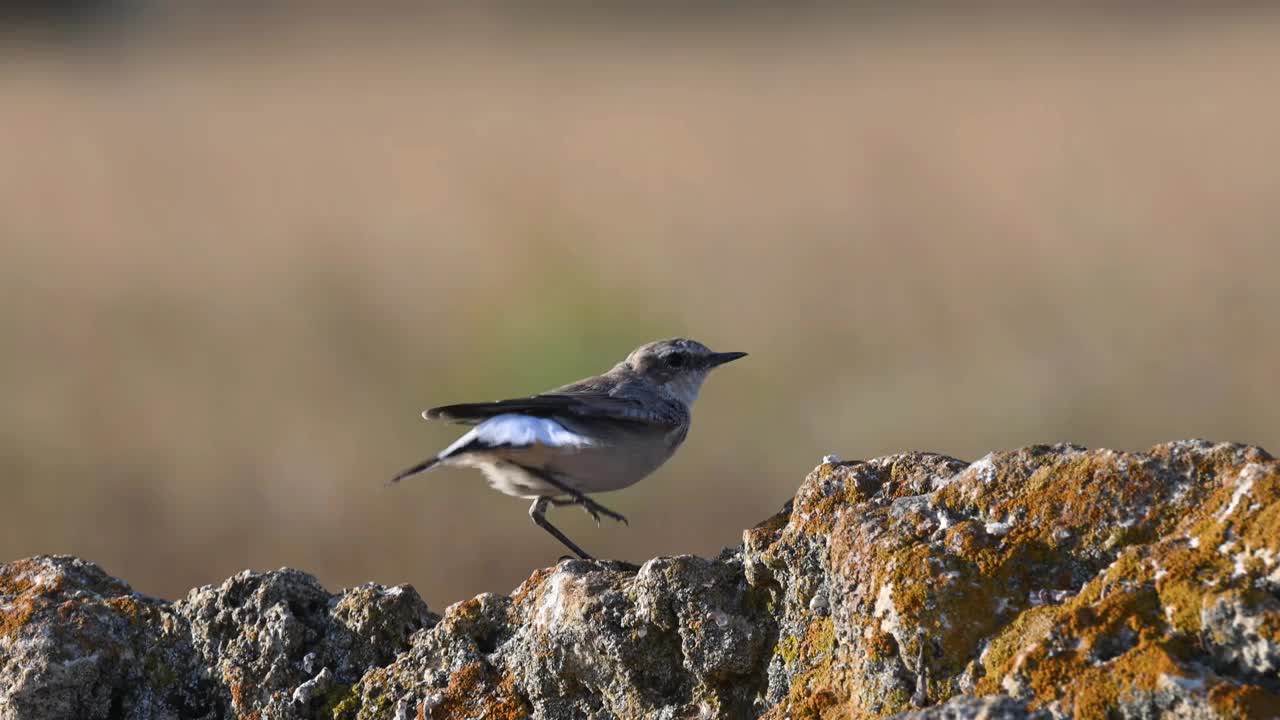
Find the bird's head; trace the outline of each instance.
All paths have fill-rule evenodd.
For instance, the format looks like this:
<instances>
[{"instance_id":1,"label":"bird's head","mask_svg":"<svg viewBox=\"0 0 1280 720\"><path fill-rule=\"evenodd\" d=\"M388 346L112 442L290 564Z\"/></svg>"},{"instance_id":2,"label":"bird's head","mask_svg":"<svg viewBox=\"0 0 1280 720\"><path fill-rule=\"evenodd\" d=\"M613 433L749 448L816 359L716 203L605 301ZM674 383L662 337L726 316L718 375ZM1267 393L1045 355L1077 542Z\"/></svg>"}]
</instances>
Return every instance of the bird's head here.
<instances>
[{"instance_id":1,"label":"bird's head","mask_svg":"<svg viewBox=\"0 0 1280 720\"><path fill-rule=\"evenodd\" d=\"M716 367L745 356L745 352L715 352L699 342L683 338L673 338L648 343L634 350L624 362L630 369L666 391L673 397L687 405L692 404L709 372Z\"/></svg>"}]
</instances>

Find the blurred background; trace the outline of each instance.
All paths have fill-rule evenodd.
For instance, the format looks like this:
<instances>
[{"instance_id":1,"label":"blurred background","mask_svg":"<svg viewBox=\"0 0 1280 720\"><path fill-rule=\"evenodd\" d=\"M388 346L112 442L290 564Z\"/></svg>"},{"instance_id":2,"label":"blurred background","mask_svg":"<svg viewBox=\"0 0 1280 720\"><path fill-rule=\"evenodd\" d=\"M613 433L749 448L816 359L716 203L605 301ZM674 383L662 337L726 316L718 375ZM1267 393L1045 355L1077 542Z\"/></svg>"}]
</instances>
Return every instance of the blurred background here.
<instances>
[{"instance_id":1,"label":"blurred background","mask_svg":"<svg viewBox=\"0 0 1280 720\"><path fill-rule=\"evenodd\" d=\"M600 499L632 523L599 529L579 510L552 511L552 520L595 554L638 561L661 554L713 554L780 507L824 453L857 459L921 448L973 460L990 450L1060 440L1129 450L1192 435L1280 447L1277 384L1280 243L1280 13L1257 4L1169 7L1142 3L985 5L964 10L932 3L797 4L781 15L762 4L488 3L463 11L403 3L363 4L360 13L312 4L69 2L4 5L0 64L0 560L65 551L94 559L144 592L171 598L245 568L300 567L334 588L369 581L412 582L436 609L481 591L505 592L564 551L526 518L527 503L494 493L474 471L445 470L388 490L386 478L449 443L460 430L417 418L430 405L534 393L607 368L641 342L679 334L752 355L709 380L685 448L651 479Z\"/></svg>"}]
</instances>

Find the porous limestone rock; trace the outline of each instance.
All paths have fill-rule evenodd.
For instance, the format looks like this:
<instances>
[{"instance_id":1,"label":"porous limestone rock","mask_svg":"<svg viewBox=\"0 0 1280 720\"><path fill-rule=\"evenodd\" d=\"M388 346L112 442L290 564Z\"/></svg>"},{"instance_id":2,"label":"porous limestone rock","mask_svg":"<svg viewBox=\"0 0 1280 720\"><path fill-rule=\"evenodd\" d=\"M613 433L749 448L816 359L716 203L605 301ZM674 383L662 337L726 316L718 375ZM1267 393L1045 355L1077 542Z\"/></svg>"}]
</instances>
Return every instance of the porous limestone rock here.
<instances>
[{"instance_id":1,"label":"porous limestone rock","mask_svg":"<svg viewBox=\"0 0 1280 720\"><path fill-rule=\"evenodd\" d=\"M761 713L757 689L763 685L765 663L773 648L775 627L763 599L746 581L739 554L727 551L714 561L688 556L650 560L638 569L615 564L571 560L535 574L509 598L485 595L449 607L437 628L423 635L410 652L388 667L370 673L360 682L361 718L376 718L400 704L426 707L433 717L521 718L527 716L565 718L600 717L652 718L753 717Z\"/></svg>"},{"instance_id":2,"label":"porous limestone rock","mask_svg":"<svg viewBox=\"0 0 1280 720\"><path fill-rule=\"evenodd\" d=\"M1273 653L1280 634L1280 563L1280 464L1258 448L1190 440L1157 446L1144 454L1056 445L993 453L971 464L917 452L862 462L820 465L806 480L789 512L746 534L749 575L774 584L783 607L766 698L774 707L765 717L875 717L959 696L1005 694L1053 717L1280 717L1280 681ZM829 598L830 616L811 611L805 597L819 587Z\"/></svg>"},{"instance_id":3,"label":"porous limestone rock","mask_svg":"<svg viewBox=\"0 0 1280 720\"><path fill-rule=\"evenodd\" d=\"M192 647L187 622L170 604L133 593L128 585L107 575L96 565L68 556L42 556L0 565L0 717L4 720L32 718L127 718L131 720L206 717L213 713L211 686Z\"/></svg>"},{"instance_id":4,"label":"porous limestone rock","mask_svg":"<svg viewBox=\"0 0 1280 720\"><path fill-rule=\"evenodd\" d=\"M52 719L171 720L203 718L324 718L368 669L389 662L407 647L410 634L437 621L412 587L363 586L331 596L310 576L290 569L266 573L242 572L219 586L194 589L184 601L169 603L139 595L95 565L70 556L41 556L0 566L0 720Z\"/></svg>"},{"instance_id":5,"label":"porous limestone rock","mask_svg":"<svg viewBox=\"0 0 1280 720\"><path fill-rule=\"evenodd\" d=\"M332 596L311 576L292 569L264 573L243 571L219 585L195 589L173 609L189 621L191 642L215 683L218 707L229 708L233 716L246 716L259 710L264 718L313 717L316 706L330 710L348 698L350 687L372 668L390 663L407 645L412 632L435 624L438 619L410 586L385 587L368 584Z\"/></svg>"},{"instance_id":6,"label":"porous limestone rock","mask_svg":"<svg viewBox=\"0 0 1280 720\"><path fill-rule=\"evenodd\" d=\"M898 717L928 720L979 718L1280 718L1280 462L1254 447L1184 440L1135 454L1058 444L994 453L970 463L928 453L907 453L866 461L823 459L780 513L744 533L744 543L711 559L683 556L632 564L570 560L535 572L509 596L483 594L432 615L411 588L364 586L333 596L301 572L243 573L173 604L140 596L93 565L70 557L37 557L0 566L0 718L324 718L333 720L435 718L735 718L800 719Z\"/></svg>"},{"instance_id":7,"label":"porous limestone rock","mask_svg":"<svg viewBox=\"0 0 1280 720\"><path fill-rule=\"evenodd\" d=\"M1024 703L1005 695L984 696L958 695L943 703L923 709L905 712L893 716L892 720L1049 720L1052 716L1048 711L1042 710L1030 711Z\"/></svg>"}]
</instances>

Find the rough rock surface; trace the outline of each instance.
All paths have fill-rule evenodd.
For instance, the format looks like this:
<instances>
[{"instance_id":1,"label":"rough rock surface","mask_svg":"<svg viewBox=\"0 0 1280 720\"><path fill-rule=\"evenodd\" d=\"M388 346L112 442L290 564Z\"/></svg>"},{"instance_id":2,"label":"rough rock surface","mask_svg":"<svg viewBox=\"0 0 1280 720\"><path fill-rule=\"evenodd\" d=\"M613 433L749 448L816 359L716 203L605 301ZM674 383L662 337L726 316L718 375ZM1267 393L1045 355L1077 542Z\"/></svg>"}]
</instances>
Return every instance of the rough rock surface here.
<instances>
[{"instance_id":1,"label":"rough rock surface","mask_svg":"<svg viewBox=\"0 0 1280 720\"><path fill-rule=\"evenodd\" d=\"M744 543L711 560L687 556L652 559L641 566L571 560L535 572L509 596L484 594L432 614L411 587L364 586L333 595L300 571L246 572L172 604L138 595L91 564L71 557L37 557L0 566L0 720L12 718L695 718L1083 718L1280 718L1280 464L1259 448L1187 440L1132 454L1055 444L992 454L972 463L925 453L907 453L864 462L823 460L780 513L744 534Z\"/></svg>"},{"instance_id":2,"label":"rough rock surface","mask_svg":"<svg viewBox=\"0 0 1280 720\"><path fill-rule=\"evenodd\" d=\"M95 565L70 556L43 556L0 565L0 720L34 718L162 720L193 718L327 718L368 668L387 663L407 648L410 635L437 622L413 588L366 585L331 596L310 576L290 569L268 573L242 572L218 586L194 589L184 601L169 603L139 595Z\"/></svg>"}]
</instances>

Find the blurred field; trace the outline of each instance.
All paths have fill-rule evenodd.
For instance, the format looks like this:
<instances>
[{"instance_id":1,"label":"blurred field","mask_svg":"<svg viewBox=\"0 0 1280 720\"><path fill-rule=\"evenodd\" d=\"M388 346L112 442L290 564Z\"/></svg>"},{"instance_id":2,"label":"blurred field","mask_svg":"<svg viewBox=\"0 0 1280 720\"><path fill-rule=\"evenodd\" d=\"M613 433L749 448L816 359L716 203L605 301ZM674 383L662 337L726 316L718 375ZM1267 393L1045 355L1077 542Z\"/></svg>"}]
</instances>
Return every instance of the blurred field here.
<instances>
[{"instance_id":1,"label":"blurred field","mask_svg":"<svg viewBox=\"0 0 1280 720\"><path fill-rule=\"evenodd\" d=\"M1190 435L1280 446L1277 386L1280 235L1280 15L1242 14L1177 19L885 19L806 26L686 30L335 27L130 42L85 49L9 45L0 66L0 559L62 551L93 558L143 591L171 597L245 567L301 566L331 585L412 581L435 608L484 590L506 592L562 549L527 520L525 503L491 492L476 473L443 471L390 491L383 479L453 439L455 430L416 418L428 405L533 392L605 369L641 341L680 333L753 356L712 378L698 406L690 441L672 463L641 485L600 499L631 518L631 527L596 529L583 513L561 509L551 517L585 547L609 558L714 552L777 508L825 452L852 459L923 448L972 459L992 449L1059 440L1132 449Z\"/></svg>"}]
</instances>

